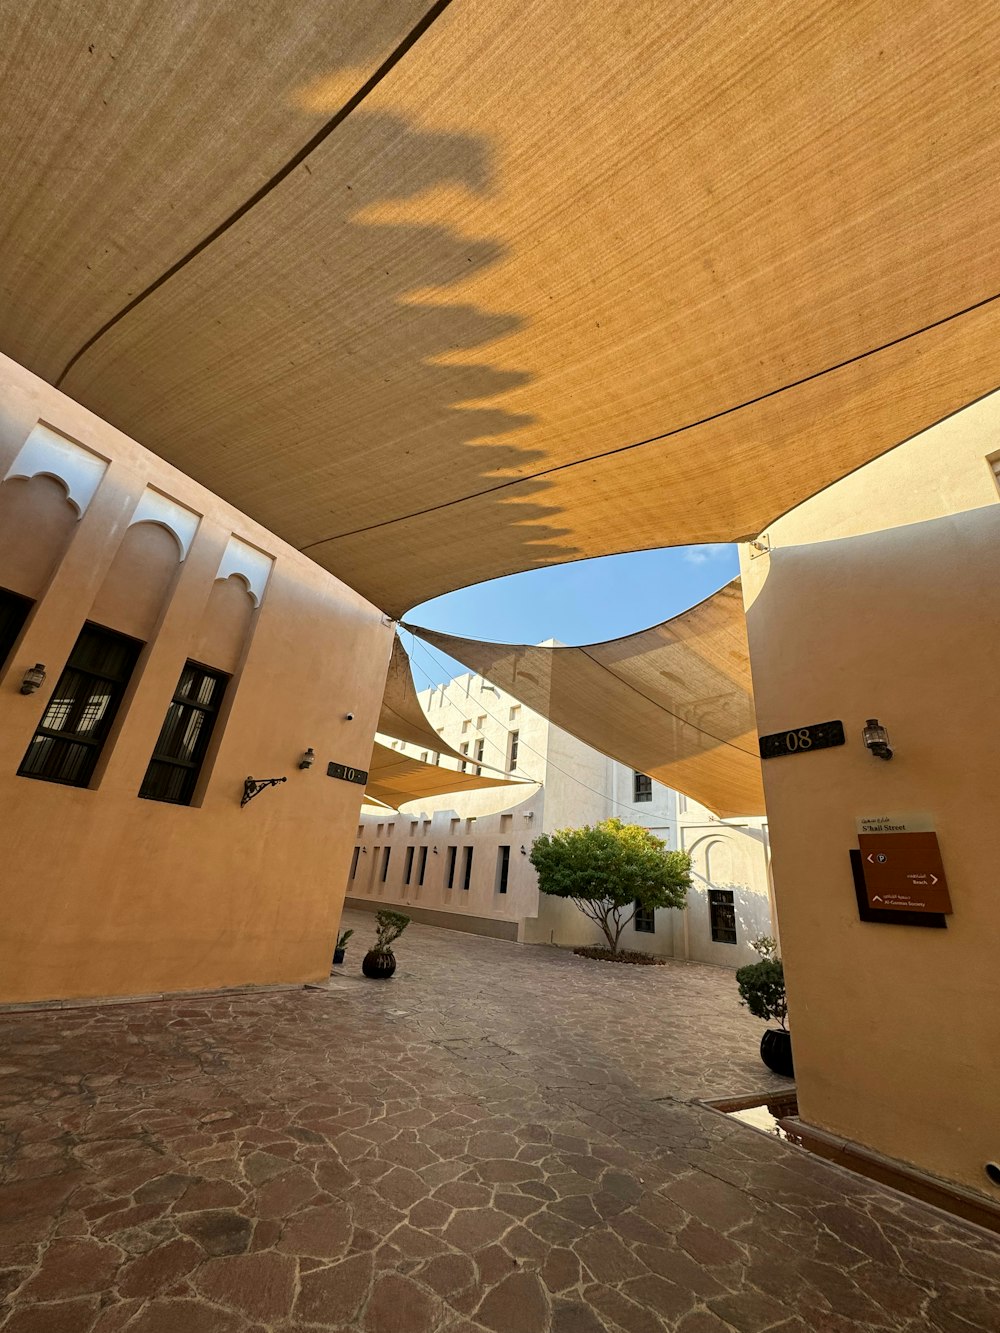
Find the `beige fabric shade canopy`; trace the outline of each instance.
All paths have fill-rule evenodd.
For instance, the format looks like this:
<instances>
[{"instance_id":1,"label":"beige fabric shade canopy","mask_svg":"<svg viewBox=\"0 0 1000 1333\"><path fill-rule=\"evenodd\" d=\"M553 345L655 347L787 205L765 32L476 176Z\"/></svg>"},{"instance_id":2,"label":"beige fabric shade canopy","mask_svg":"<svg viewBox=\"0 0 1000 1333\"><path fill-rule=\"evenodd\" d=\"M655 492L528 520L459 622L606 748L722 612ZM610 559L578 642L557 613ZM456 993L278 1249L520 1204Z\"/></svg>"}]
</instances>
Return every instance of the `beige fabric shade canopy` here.
<instances>
[{"instance_id":1,"label":"beige fabric shade canopy","mask_svg":"<svg viewBox=\"0 0 1000 1333\"><path fill-rule=\"evenodd\" d=\"M0 347L301 548L392 614L457 586L540 565L637 548L743 538L833 480L996 387L1000 313L1000 123L988 79L1000 56L1000 8L991 0L833 5L821 0L609 5L603 0L354 0L244 1L24 0L1 11Z\"/></svg>"},{"instance_id":2,"label":"beige fabric shade canopy","mask_svg":"<svg viewBox=\"0 0 1000 1333\"><path fill-rule=\"evenodd\" d=\"M459 792L506 786L524 786L523 780L515 779L488 778L471 772L460 772L412 759L375 741L365 794L366 803L370 799L395 809L408 802Z\"/></svg>"},{"instance_id":3,"label":"beige fabric shade canopy","mask_svg":"<svg viewBox=\"0 0 1000 1333\"><path fill-rule=\"evenodd\" d=\"M688 795L723 817L765 814L746 630L740 585L738 579L695 607L657 626L623 638L582 647L561 647L497 644L461 638L415 626L407 626L427 642L460 661L582 741L622 763Z\"/></svg>"},{"instance_id":4,"label":"beige fabric shade canopy","mask_svg":"<svg viewBox=\"0 0 1000 1333\"><path fill-rule=\"evenodd\" d=\"M377 729L378 732L460 762L468 759L445 742L432 726L419 700L414 684L410 660L398 637L394 639Z\"/></svg>"}]
</instances>

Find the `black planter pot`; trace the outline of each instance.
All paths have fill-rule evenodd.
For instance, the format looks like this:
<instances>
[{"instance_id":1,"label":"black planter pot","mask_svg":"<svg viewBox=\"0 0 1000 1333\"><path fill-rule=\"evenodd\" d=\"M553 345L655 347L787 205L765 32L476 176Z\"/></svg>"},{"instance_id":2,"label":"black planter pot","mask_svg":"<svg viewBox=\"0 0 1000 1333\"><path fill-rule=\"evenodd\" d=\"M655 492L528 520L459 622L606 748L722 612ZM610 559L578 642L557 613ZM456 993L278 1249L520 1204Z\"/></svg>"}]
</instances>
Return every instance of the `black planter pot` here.
<instances>
[{"instance_id":1,"label":"black planter pot","mask_svg":"<svg viewBox=\"0 0 1000 1333\"><path fill-rule=\"evenodd\" d=\"M763 1035L760 1047L761 1058L765 1065L774 1072L787 1077L794 1077L791 1041L790 1033L782 1029L766 1029Z\"/></svg>"},{"instance_id":2,"label":"black planter pot","mask_svg":"<svg viewBox=\"0 0 1000 1333\"><path fill-rule=\"evenodd\" d=\"M392 951L382 952L369 951L362 961L362 970L364 975L372 979L389 979L396 970L396 960Z\"/></svg>"},{"instance_id":3,"label":"black planter pot","mask_svg":"<svg viewBox=\"0 0 1000 1333\"><path fill-rule=\"evenodd\" d=\"M345 948L336 948L333 955L333 964L338 965L343 963L345 955Z\"/></svg>"}]
</instances>

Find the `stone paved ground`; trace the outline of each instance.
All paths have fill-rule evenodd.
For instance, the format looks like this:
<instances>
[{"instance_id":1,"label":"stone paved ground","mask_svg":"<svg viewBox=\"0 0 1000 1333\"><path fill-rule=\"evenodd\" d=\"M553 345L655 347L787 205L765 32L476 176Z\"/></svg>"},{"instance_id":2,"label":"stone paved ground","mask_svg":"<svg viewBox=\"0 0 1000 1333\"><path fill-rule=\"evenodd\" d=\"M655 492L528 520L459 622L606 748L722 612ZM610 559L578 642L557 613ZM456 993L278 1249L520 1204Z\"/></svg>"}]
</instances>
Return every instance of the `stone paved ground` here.
<instances>
[{"instance_id":1,"label":"stone paved ground","mask_svg":"<svg viewBox=\"0 0 1000 1333\"><path fill-rule=\"evenodd\" d=\"M0 1289L8 1298L2 1333L313 1333L334 1329L381 1333L657 1333L841 1333L859 1329L914 1333L1000 1330L1000 1243L695 1105L690 1098L784 1088L756 1059L760 1026L735 1005L732 974L701 966L630 969L413 925L399 944L400 970L390 983L364 982L357 972L372 920L361 916L346 971L328 989L1 1015Z\"/></svg>"}]
</instances>

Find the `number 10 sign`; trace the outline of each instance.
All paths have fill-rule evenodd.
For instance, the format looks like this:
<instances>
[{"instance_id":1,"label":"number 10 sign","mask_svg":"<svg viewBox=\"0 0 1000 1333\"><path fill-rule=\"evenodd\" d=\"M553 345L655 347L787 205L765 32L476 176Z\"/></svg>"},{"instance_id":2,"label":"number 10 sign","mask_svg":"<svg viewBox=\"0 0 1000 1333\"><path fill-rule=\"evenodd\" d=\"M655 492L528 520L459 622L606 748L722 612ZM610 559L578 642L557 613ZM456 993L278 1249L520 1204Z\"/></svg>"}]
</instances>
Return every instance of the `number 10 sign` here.
<instances>
[{"instance_id":1,"label":"number 10 sign","mask_svg":"<svg viewBox=\"0 0 1000 1333\"><path fill-rule=\"evenodd\" d=\"M845 736L842 721L837 720L792 729L760 737L759 744L761 759L767 759L792 754L808 752L845 745Z\"/></svg>"}]
</instances>

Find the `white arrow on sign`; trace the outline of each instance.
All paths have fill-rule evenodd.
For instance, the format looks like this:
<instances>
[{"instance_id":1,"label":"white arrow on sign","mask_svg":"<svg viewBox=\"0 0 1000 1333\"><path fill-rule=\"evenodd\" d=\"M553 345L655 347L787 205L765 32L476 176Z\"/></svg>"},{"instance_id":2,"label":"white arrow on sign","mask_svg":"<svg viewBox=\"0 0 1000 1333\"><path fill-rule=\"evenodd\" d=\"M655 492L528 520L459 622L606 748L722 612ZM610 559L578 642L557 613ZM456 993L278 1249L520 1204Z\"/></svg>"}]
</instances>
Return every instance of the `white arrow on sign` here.
<instances>
[{"instance_id":1,"label":"white arrow on sign","mask_svg":"<svg viewBox=\"0 0 1000 1333\"><path fill-rule=\"evenodd\" d=\"M874 859L873 854L869 853L866 858L869 863L873 863Z\"/></svg>"},{"instance_id":2,"label":"white arrow on sign","mask_svg":"<svg viewBox=\"0 0 1000 1333\"><path fill-rule=\"evenodd\" d=\"M872 901L877 902L883 901L882 897L878 895L874 895Z\"/></svg>"},{"instance_id":3,"label":"white arrow on sign","mask_svg":"<svg viewBox=\"0 0 1000 1333\"><path fill-rule=\"evenodd\" d=\"M932 885L938 883L938 877L931 873L930 877Z\"/></svg>"}]
</instances>

